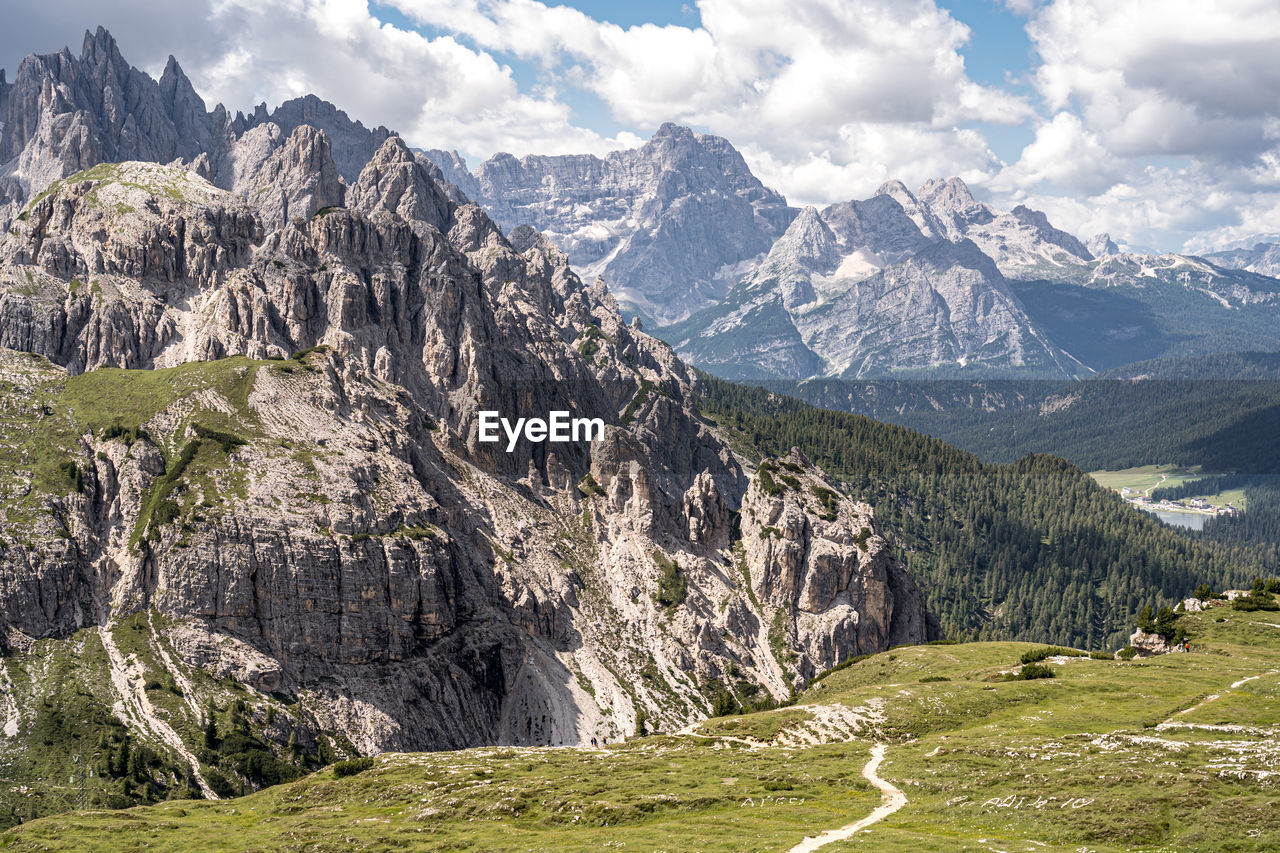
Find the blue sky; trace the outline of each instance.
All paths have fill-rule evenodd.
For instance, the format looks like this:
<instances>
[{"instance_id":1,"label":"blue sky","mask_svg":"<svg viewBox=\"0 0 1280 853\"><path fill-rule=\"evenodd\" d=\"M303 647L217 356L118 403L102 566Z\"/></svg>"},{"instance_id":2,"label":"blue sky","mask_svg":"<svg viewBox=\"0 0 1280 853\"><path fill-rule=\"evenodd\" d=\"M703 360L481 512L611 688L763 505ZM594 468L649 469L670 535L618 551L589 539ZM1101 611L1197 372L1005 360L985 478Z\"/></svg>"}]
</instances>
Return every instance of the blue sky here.
<instances>
[{"instance_id":1,"label":"blue sky","mask_svg":"<svg viewBox=\"0 0 1280 853\"><path fill-rule=\"evenodd\" d=\"M84 30L102 24L112 31L129 61L154 75L174 53L206 102L243 110L313 92L368 124L386 124L416 146L458 149L473 166L494 153L602 153L640 144L668 119L728 138L760 179L797 203L823 204L868 196L887 178L917 186L932 177L961 176L981 199L1006 207L1021 203L1044 210L1055 224L1085 237L1102 230L1129 244L1199 251L1280 235L1280 35L1280 8L1271 0L891 0L705 0L633 2L527 0L196 0L171 5L140 0L46 0L8 10L0 34L0 61L12 74L21 55L78 47Z\"/></svg>"},{"instance_id":2,"label":"blue sky","mask_svg":"<svg viewBox=\"0 0 1280 853\"><path fill-rule=\"evenodd\" d=\"M961 51L969 77L980 83L1030 95L1032 88L1028 80L1034 50L1026 31L1026 17L1010 10L1004 3L991 0L955 0L936 4L970 29L971 35ZM661 0L643 3L611 2L607 0L581 0L556 4L576 9L597 20L627 27L645 24L670 25L694 28L702 24L698 7L692 2ZM564 101L572 107L576 119L607 137L628 129L612 117L607 106L589 92L573 89L564 93ZM1035 134L1026 126L973 122L973 126L985 135L995 153L1005 160L1013 160ZM449 28L418 24L401 10L383 3L370 3L370 10L378 20L434 38L450 34ZM509 51L494 51L512 70L516 80L523 89L532 90L546 74L535 62L524 61ZM465 35L457 35L461 41L476 47Z\"/></svg>"}]
</instances>

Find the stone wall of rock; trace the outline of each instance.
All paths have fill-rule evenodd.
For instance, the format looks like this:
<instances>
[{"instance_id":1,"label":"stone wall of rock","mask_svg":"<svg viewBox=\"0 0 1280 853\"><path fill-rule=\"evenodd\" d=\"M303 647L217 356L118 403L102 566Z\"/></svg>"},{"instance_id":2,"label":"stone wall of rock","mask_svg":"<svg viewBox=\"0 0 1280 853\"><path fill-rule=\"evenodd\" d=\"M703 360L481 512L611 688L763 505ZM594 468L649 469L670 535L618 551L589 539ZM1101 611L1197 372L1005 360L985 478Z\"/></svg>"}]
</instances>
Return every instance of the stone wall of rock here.
<instances>
[{"instance_id":1,"label":"stone wall of rock","mask_svg":"<svg viewBox=\"0 0 1280 853\"><path fill-rule=\"evenodd\" d=\"M642 711L654 726L673 728L708 711L703 690L735 667L775 694L850 654L931 636L918 592L893 560L866 507L840 497L832 517L809 498L759 495L741 461L696 414L696 376L663 344L624 322L602 284L584 285L549 240L524 233L517 249L477 205L457 203L397 137L386 140L343 196L344 208L322 211L318 203L337 188L322 136L300 129L261 160L284 194L259 200L213 186L191 170L135 163L102 168L57 184L0 245L0 345L48 357L55 384L97 367L184 368L182 392L138 415L138 438L80 424L69 454L82 473L82 491L49 494L43 529L8 512L0 525L36 544L6 553L5 621L26 636L55 636L143 611L174 620L182 666L214 667L260 690L306 697L313 719L364 750L441 748L488 742L572 742L595 735L627 736ZM479 441L474 423L483 408L526 417L560 407L606 422L602 441L562 445L522 442L512 451ZM786 624L782 657L759 628ZM679 601L662 598L673 570L686 591ZM314 209L309 217L286 215L279 198ZM221 636L242 653L209 651ZM802 460L806 484L824 481ZM209 429L238 436L225 447ZM771 526L785 531L778 541L759 533ZM234 355L258 360L234 363L209 361Z\"/></svg>"}]
</instances>

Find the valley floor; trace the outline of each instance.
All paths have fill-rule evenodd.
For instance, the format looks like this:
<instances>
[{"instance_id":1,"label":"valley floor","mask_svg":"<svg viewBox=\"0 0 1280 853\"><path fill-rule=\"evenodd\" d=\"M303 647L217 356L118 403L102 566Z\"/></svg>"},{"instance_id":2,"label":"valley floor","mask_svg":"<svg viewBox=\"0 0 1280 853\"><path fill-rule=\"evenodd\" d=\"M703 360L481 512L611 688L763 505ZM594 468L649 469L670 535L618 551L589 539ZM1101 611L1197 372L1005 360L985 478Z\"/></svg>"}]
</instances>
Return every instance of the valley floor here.
<instances>
[{"instance_id":1,"label":"valley floor","mask_svg":"<svg viewBox=\"0 0 1280 853\"><path fill-rule=\"evenodd\" d=\"M993 681L1018 669L1029 644L989 643L903 647L859 661L812 685L792 707L756 714L712 719L683 734L643 738L601 749L492 747L447 753L380 756L367 771L341 779L327 769L296 782L226 802L177 801L123 811L75 813L35 820L0 837L0 848L14 850L538 850L727 851L968 850L1013 851L1270 850L1280 847L1280 812L1275 807L1280 768L1280 618L1273 612L1242 613L1225 606L1181 617L1193 652L1127 662L1051 656L1055 679Z\"/></svg>"}]
</instances>

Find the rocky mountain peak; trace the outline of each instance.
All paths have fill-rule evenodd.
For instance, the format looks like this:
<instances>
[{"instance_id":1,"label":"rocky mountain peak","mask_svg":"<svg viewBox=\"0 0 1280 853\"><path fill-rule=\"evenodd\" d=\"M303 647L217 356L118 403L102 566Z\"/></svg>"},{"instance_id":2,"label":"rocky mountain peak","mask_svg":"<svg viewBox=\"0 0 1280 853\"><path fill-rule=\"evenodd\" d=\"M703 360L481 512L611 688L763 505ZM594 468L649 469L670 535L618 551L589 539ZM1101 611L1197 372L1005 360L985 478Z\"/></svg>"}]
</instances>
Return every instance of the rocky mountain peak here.
<instances>
[{"instance_id":1,"label":"rocky mountain peak","mask_svg":"<svg viewBox=\"0 0 1280 853\"><path fill-rule=\"evenodd\" d=\"M324 132L307 125L300 125L283 141L280 129L275 124L266 124L247 132L235 146L235 177L231 188L254 204L264 227L275 231L293 218L308 219L322 209L343 206L345 187L334 163L328 138ZM192 166L199 171L198 162Z\"/></svg>"},{"instance_id":2,"label":"rocky mountain peak","mask_svg":"<svg viewBox=\"0 0 1280 853\"><path fill-rule=\"evenodd\" d=\"M468 199L479 198L481 191L479 183L470 170L464 158L456 150L446 151L438 148L420 152L419 156L426 159L439 169L444 182L454 185L462 195Z\"/></svg>"},{"instance_id":3,"label":"rocky mountain peak","mask_svg":"<svg viewBox=\"0 0 1280 853\"><path fill-rule=\"evenodd\" d=\"M887 182L873 198L802 210L762 264L742 279L722 302L663 332L685 358L719 375L734 378L837 376L860 378L903 370L973 368L1033 372L1056 376L1071 375L1078 365L1044 338L1033 325L996 264L965 231L985 234L980 224L996 222L995 214L971 197L962 181L927 184L921 196L938 200L947 223L897 182ZM1034 229L1012 215L1002 214L1001 233L1020 238Z\"/></svg>"},{"instance_id":4,"label":"rocky mountain peak","mask_svg":"<svg viewBox=\"0 0 1280 853\"><path fill-rule=\"evenodd\" d=\"M916 198L902 181L897 179L891 179L882 183L875 192L874 195L887 195L896 199L905 199L915 202Z\"/></svg>"},{"instance_id":5,"label":"rocky mountain peak","mask_svg":"<svg viewBox=\"0 0 1280 853\"><path fill-rule=\"evenodd\" d=\"M931 179L918 189L916 195L919 200L937 211L963 211L977 203L965 182L957 176L946 179Z\"/></svg>"},{"instance_id":6,"label":"rocky mountain peak","mask_svg":"<svg viewBox=\"0 0 1280 853\"><path fill-rule=\"evenodd\" d=\"M1088 240L1085 245L1090 254L1096 258L1108 255L1118 254L1120 250L1118 246L1112 239L1109 233L1104 232L1095 235Z\"/></svg>"},{"instance_id":7,"label":"rocky mountain peak","mask_svg":"<svg viewBox=\"0 0 1280 853\"><path fill-rule=\"evenodd\" d=\"M668 121L661 124L650 140L648 144L657 144L668 140L690 142L695 141L695 135L689 127Z\"/></svg>"},{"instance_id":8,"label":"rocky mountain peak","mask_svg":"<svg viewBox=\"0 0 1280 853\"><path fill-rule=\"evenodd\" d=\"M1076 237L1051 225L1047 217L1043 212L1034 210L1020 204L1014 207L1010 212L1010 216L1034 229L1038 237L1046 242L1062 248L1080 260L1087 261L1094 259L1088 248Z\"/></svg>"},{"instance_id":9,"label":"rocky mountain peak","mask_svg":"<svg viewBox=\"0 0 1280 853\"><path fill-rule=\"evenodd\" d=\"M390 136L380 147L362 171L351 189L349 203L352 209L368 214L380 209L396 214L407 220L426 223L442 231L447 230L447 223L450 217L450 203L441 187L418 162L414 154L399 136Z\"/></svg>"},{"instance_id":10,"label":"rocky mountain peak","mask_svg":"<svg viewBox=\"0 0 1280 853\"><path fill-rule=\"evenodd\" d=\"M21 203L53 181L99 163L138 160L167 163L178 159L191 160L203 152L215 153L226 143L225 127L219 128L175 61L170 61L160 83L130 65L122 58L117 43L106 29L86 33L80 58L65 49L55 54L27 56L20 67L17 80L9 90L5 130L0 139L0 159L14 178L0 189L7 199Z\"/></svg>"},{"instance_id":11,"label":"rocky mountain peak","mask_svg":"<svg viewBox=\"0 0 1280 853\"><path fill-rule=\"evenodd\" d=\"M903 182L897 179L884 182L876 191L876 196L883 195L895 200L927 239L939 239L945 236L946 230L934 214L913 194L909 191Z\"/></svg>"},{"instance_id":12,"label":"rocky mountain peak","mask_svg":"<svg viewBox=\"0 0 1280 853\"><path fill-rule=\"evenodd\" d=\"M842 250L847 254L863 250L879 257L879 264L897 261L921 249L929 240L906 212L898 200L887 194L880 194L866 200L837 203L823 210L823 217L840 239Z\"/></svg>"},{"instance_id":13,"label":"rocky mountain peak","mask_svg":"<svg viewBox=\"0 0 1280 853\"><path fill-rule=\"evenodd\" d=\"M1204 256L1215 264L1226 269L1242 270L1272 277L1280 278L1280 242L1256 242L1249 248L1242 248L1209 253Z\"/></svg>"},{"instance_id":14,"label":"rocky mountain peak","mask_svg":"<svg viewBox=\"0 0 1280 853\"><path fill-rule=\"evenodd\" d=\"M799 213L788 228L771 249L764 266L776 264L785 259L785 263L799 265L816 272L827 273L835 269L841 258L838 239L816 208L812 206L806 206Z\"/></svg>"},{"instance_id":15,"label":"rocky mountain peak","mask_svg":"<svg viewBox=\"0 0 1280 853\"><path fill-rule=\"evenodd\" d=\"M119 50L116 40L104 27L98 26L93 33L86 30L81 53L81 61L91 63L96 66L113 63L117 66L127 66Z\"/></svg>"},{"instance_id":16,"label":"rocky mountain peak","mask_svg":"<svg viewBox=\"0 0 1280 853\"><path fill-rule=\"evenodd\" d=\"M237 136L254 127L269 123L277 124L285 134L290 134L296 127L305 124L324 131L330 142L335 164L345 180L352 183L377 150L393 134L383 125L368 130L360 121L351 119L346 112L312 94L307 95L284 102L271 112L261 103L248 119L238 114L231 127Z\"/></svg>"},{"instance_id":17,"label":"rocky mountain peak","mask_svg":"<svg viewBox=\"0 0 1280 853\"><path fill-rule=\"evenodd\" d=\"M460 160L442 151L425 152L447 178L487 211L506 232L525 223L543 232L566 252L574 268L585 279L603 278L624 308L664 323L677 319L724 296L735 279L766 253L796 215L782 196L762 185L729 141L668 122L640 148L612 152L604 158L587 155L529 156L518 159L507 153L497 154L478 167L473 177L465 174Z\"/></svg>"},{"instance_id":18,"label":"rocky mountain peak","mask_svg":"<svg viewBox=\"0 0 1280 853\"><path fill-rule=\"evenodd\" d=\"M379 147L371 159L367 163L365 168L376 165L381 166L389 166L397 164L408 164L416 162L412 152L400 136L392 135Z\"/></svg>"}]
</instances>

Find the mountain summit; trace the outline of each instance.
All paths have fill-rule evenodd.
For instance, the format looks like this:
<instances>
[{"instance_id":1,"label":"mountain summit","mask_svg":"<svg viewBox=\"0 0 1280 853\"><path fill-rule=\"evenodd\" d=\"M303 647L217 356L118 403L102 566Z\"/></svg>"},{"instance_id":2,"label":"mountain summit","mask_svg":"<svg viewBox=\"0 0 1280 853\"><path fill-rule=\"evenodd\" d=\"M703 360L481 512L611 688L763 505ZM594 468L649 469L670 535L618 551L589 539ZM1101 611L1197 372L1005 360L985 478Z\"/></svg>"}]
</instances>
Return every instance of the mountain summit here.
<instances>
[{"instance_id":1,"label":"mountain summit","mask_svg":"<svg viewBox=\"0 0 1280 853\"><path fill-rule=\"evenodd\" d=\"M0 637L36 677L5 693L18 733L0 747L58 763L58 741L41 739L49 696L75 695L77 712L116 750L148 745L153 785L120 789L109 774L92 783L109 805L191 791L217 797L293 777L342 755L497 744L569 744L679 728L710 713L719 691L767 705L847 657L938 636L915 581L896 559L871 507L830 480L802 453L746 454L699 413L700 379L663 343L625 322L604 286L584 284L550 240L526 227L511 237L395 135L383 139L351 182L344 179L328 132L308 124L256 123L204 151L175 134L198 116L173 69L164 87L126 66L101 32L78 60L63 54L26 61L16 92L39 106L17 158L66 166L47 144L54 127L82 122L77 156L100 157L106 143L162 157L174 152L135 138L136 121L86 95L74 103L35 80L98 75L160 105L187 104L158 125L185 160L100 162L54 180L18 209L0 247ZM481 414L544 420L559 411L600 425L592 439L559 442L532 434L504 448L479 435ZM718 144L672 128L651 143L654 161L704 156ZM683 173L664 170L660 182L679 185ZM150 683L174 685L162 698Z\"/></svg>"},{"instance_id":2,"label":"mountain summit","mask_svg":"<svg viewBox=\"0 0 1280 853\"><path fill-rule=\"evenodd\" d=\"M679 319L722 298L750 262L764 256L796 214L781 195L763 186L728 140L666 122L645 145L599 158L591 155L529 156L520 159L499 153L470 174L457 156L435 150L427 154L450 180L486 209L505 230L526 223L547 234L567 253L570 261L584 278L603 277L624 309L661 324Z\"/></svg>"},{"instance_id":3,"label":"mountain summit","mask_svg":"<svg viewBox=\"0 0 1280 853\"><path fill-rule=\"evenodd\" d=\"M888 183L872 198L802 211L759 266L743 278L720 304L660 332L686 359L726 378L807 378L814 375L858 378L908 370L977 370L1059 376L1085 369L1049 342L1030 320L995 262L964 234L967 228L997 219L985 205L975 202L961 181L927 185L918 200L899 182Z\"/></svg>"}]
</instances>

